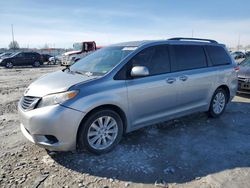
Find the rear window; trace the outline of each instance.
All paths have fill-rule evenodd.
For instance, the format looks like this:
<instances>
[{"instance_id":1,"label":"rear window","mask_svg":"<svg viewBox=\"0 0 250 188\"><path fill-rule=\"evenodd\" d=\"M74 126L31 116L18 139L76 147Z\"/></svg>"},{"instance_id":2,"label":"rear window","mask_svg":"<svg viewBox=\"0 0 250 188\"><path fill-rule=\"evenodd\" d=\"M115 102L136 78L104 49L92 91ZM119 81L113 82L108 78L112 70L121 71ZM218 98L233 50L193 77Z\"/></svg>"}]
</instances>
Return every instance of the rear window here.
<instances>
[{"instance_id":1,"label":"rear window","mask_svg":"<svg viewBox=\"0 0 250 188\"><path fill-rule=\"evenodd\" d=\"M206 55L202 46L194 45L173 45L173 48L175 56L175 63L173 63L172 68L173 66L173 71L178 71L194 69L207 67Z\"/></svg>"},{"instance_id":2,"label":"rear window","mask_svg":"<svg viewBox=\"0 0 250 188\"><path fill-rule=\"evenodd\" d=\"M220 46L207 46L206 48L208 52L208 53L213 65L216 66L229 64L231 63L231 59L227 53L226 52L224 48Z\"/></svg>"}]
</instances>

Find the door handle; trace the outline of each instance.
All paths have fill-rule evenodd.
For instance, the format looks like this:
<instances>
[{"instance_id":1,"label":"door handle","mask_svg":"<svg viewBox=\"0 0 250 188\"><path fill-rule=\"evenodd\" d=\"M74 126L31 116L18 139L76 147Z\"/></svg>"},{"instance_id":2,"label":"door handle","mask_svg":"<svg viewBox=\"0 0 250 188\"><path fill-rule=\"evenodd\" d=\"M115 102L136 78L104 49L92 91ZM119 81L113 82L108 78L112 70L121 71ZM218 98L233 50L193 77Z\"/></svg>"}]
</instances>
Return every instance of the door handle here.
<instances>
[{"instance_id":1,"label":"door handle","mask_svg":"<svg viewBox=\"0 0 250 188\"><path fill-rule=\"evenodd\" d=\"M188 77L183 75L184 76L180 76L179 79L180 80L185 81L189 78Z\"/></svg>"},{"instance_id":2,"label":"door handle","mask_svg":"<svg viewBox=\"0 0 250 188\"><path fill-rule=\"evenodd\" d=\"M166 82L170 84L174 83L176 80L175 78L167 78Z\"/></svg>"}]
</instances>

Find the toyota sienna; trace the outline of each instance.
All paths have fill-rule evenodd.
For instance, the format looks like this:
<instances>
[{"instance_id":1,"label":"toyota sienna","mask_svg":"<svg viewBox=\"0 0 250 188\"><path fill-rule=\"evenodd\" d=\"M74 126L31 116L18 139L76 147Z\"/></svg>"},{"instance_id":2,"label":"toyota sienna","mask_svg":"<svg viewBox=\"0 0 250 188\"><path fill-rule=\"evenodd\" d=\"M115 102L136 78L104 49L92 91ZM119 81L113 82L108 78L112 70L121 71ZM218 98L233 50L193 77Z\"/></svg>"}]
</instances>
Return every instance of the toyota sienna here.
<instances>
[{"instance_id":1,"label":"toyota sienna","mask_svg":"<svg viewBox=\"0 0 250 188\"><path fill-rule=\"evenodd\" d=\"M227 104L236 93L238 84L237 79L238 68L223 44L220 44L213 40L189 38L174 38L169 40L129 42L113 45L100 49L71 66L59 71L45 75L35 81L28 87L20 101L18 107L21 124L21 129L24 136L32 142L50 150L59 151L66 151L78 149L85 149L96 154L101 154L109 151L117 145L124 134L149 125L197 112L208 112L211 117L219 117L224 111Z\"/></svg>"}]
</instances>

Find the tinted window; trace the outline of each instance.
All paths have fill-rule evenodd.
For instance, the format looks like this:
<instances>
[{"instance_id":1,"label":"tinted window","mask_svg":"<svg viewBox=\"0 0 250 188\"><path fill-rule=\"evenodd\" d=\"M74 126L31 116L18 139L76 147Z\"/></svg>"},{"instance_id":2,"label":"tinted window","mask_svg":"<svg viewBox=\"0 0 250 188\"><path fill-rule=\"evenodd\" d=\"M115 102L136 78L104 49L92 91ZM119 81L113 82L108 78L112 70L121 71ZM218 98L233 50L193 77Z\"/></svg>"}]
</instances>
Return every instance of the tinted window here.
<instances>
[{"instance_id":1,"label":"tinted window","mask_svg":"<svg viewBox=\"0 0 250 188\"><path fill-rule=\"evenodd\" d=\"M28 57L32 57L36 56L36 53L26 53L27 58Z\"/></svg>"},{"instance_id":2,"label":"tinted window","mask_svg":"<svg viewBox=\"0 0 250 188\"><path fill-rule=\"evenodd\" d=\"M167 48L167 46L162 45L160 46L152 47L145 49L138 53L135 57L131 59L130 64L131 62L132 67L137 66L146 66L149 70L149 74L151 75L155 75L170 72L170 67L169 56Z\"/></svg>"},{"instance_id":3,"label":"tinted window","mask_svg":"<svg viewBox=\"0 0 250 188\"><path fill-rule=\"evenodd\" d=\"M32 54L30 53L24 53L24 56L27 57L32 57Z\"/></svg>"},{"instance_id":4,"label":"tinted window","mask_svg":"<svg viewBox=\"0 0 250 188\"><path fill-rule=\"evenodd\" d=\"M24 53L20 53L16 54L15 58L16 57L24 57Z\"/></svg>"},{"instance_id":5,"label":"tinted window","mask_svg":"<svg viewBox=\"0 0 250 188\"><path fill-rule=\"evenodd\" d=\"M210 59L211 58L213 65L221 65L230 64L231 60L229 56L226 52L225 49L219 46L208 46L206 47L209 54Z\"/></svg>"},{"instance_id":6,"label":"tinted window","mask_svg":"<svg viewBox=\"0 0 250 188\"><path fill-rule=\"evenodd\" d=\"M190 45L173 45L173 48L175 56L175 60L176 60L172 67L173 67L173 71L179 71L193 69L202 68L207 66L206 58L204 50L202 46Z\"/></svg>"}]
</instances>

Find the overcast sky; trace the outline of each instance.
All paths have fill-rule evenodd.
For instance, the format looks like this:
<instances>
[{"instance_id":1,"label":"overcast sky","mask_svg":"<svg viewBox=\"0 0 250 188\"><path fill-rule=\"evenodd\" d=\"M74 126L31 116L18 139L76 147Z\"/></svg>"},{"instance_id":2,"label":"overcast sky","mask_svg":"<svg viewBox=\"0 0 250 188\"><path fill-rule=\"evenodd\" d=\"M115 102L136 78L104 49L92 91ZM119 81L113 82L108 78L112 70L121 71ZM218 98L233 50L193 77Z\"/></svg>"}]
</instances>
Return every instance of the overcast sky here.
<instances>
[{"instance_id":1,"label":"overcast sky","mask_svg":"<svg viewBox=\"0 0 250 188\"><path fill-rule=\"evenodd\" d=\"M209 38L217 40L229 46L236 46L240 34L240 44L245 45L250 44L250 0L154 0L128 0L124 1L112 0L79 0L75 1L51 0L2 0L0 3L0 47L7 47L11 39L11 24L14 25L15 40L17 40L21 47L43 47L46 43L51 47L72 47L72 42L95 40L98 45L105 45L124 41L158 39L164 39L181 36L186 37L191 37L193 32L194 37Z\"/></svg>"}]
</instances>

